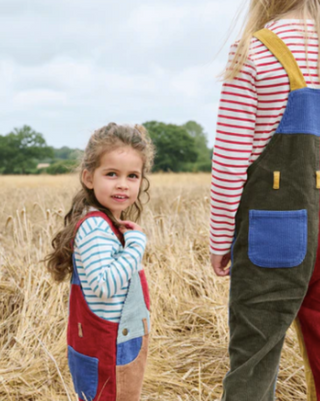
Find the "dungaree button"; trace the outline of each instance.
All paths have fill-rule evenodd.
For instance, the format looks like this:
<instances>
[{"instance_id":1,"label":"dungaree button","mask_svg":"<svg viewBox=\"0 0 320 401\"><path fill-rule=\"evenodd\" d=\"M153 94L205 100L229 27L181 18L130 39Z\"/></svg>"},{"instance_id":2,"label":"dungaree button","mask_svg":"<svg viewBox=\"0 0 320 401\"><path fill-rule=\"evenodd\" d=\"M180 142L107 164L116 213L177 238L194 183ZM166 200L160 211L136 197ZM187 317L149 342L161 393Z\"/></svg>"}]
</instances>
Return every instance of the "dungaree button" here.
<instances>
[{"instance_id":1,"label":"dungaree button","mask_svg":"<svg viewBox=\"0 0 320 401\"><path fill-rule=\"evenodd\" d=\"M126 328L122 330L122 334L125 336L129 335L128 334L128 328L127 330Z\"/></svg>"}]
</instances>

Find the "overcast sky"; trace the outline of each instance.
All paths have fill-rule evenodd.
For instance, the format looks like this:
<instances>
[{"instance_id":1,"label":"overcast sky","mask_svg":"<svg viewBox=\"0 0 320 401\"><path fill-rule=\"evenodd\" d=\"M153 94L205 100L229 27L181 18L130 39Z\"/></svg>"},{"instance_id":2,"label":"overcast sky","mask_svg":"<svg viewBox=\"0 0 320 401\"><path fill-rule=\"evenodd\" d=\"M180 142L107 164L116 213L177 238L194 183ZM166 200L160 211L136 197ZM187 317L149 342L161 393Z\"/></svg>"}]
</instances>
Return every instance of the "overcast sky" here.
<instances>
[{"instance_id":1,"label":"overcast sky","mask_svg":"<svg viewBox=\"0 0 320 401\"><path fill-rule=\"evenodd\" d=\"M110 122L125 123L141 123L152 120L181 124L194 119L205 128L211 147L213 142L221 84L215 77L224 67L231 42L235 39L239 29L234 30L227 43L219 55L217 53L226 37L234 17L243 0L74 0L0 0L0 134L5 135L14 128L27 124L44 135L48 144L57 147L66 146L84 148L90 134L93 130Z\"/></svg>"}]
</instances>

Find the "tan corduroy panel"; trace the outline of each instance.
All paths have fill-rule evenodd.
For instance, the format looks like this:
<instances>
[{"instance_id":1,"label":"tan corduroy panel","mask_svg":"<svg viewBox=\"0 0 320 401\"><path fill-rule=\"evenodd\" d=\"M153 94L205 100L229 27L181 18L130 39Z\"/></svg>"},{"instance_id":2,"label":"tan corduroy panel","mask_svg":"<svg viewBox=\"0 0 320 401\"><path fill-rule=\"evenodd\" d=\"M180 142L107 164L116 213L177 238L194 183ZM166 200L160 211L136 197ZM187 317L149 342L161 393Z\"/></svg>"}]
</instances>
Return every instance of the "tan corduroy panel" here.
<instances>
[{"instance_id":1,"label":"tan corduroy panel","mask_svg":"<svg viewBox=\"0 0 320 401\"><path fill-rule=\"evenodd\" d=\"M291 91L307 87L304 77L293 55L289 49L283 41L273 32L265 28L252 35L258 39L269 49L282 65L286 71L289 77L290 83Z\"/></svg>"},{"instance_id":2,"label":"tan corduroy panel","mask_svg":"<svg viewBox=\"0 0 320 401\"><path fill-rule=\"evenodd\" d=\"M117 392L116 401L139 401L142 389L143 379L147 361L147 357L149 340L149 334L147 334L142 337L142 344L141 349L137 357L131 362L125 365L120 365L116 367Z\"/></svg>"}]
</instances>

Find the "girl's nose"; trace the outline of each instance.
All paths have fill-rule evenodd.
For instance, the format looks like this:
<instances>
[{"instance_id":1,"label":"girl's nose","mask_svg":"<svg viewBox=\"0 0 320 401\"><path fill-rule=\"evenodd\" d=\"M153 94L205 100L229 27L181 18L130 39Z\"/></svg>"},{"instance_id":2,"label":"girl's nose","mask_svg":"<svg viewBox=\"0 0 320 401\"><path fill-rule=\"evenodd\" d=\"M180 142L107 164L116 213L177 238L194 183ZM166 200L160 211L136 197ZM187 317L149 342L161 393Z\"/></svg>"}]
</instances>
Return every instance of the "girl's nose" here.
<instances>
[{"instance_id":1,"label":"girl's nose","mask_svg":"<svg viewBox=\"0 0 320 401\"><path fill-rule=\"evenodd\" d=\"M117 183L117 188L122 189L128 189L128 186L125 180L119 180Z\"/></svg>"}]
</instances>

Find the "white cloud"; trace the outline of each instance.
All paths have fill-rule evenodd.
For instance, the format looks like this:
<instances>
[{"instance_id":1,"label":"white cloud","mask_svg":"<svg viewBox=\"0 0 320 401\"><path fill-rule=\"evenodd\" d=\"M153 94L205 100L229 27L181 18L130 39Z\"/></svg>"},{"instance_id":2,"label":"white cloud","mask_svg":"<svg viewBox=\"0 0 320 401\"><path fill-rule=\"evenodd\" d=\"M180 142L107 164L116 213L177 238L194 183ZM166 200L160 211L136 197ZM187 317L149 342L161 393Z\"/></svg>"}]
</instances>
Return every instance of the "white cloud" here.
<instances>
[{"instance_id":1,"label":"white cloud","mask_svg":"<svg viewBox=\"0 0 320 401\"><path fill-rule=\"evenodd\" d=\"M54 106L57 104L62 105L62 106L66 104L67 100L66 94L60 92L49 90L30 90L28 91L24 91L18 92L14 98L13 102L17 104L17 108L27 108L31 109L35 107Z\"/></svg>"},{"instance_id":2,"label":"white cloud","mask_svg":"<svg viewBox=\"0 0 320 401\"><path fill-rule=\"evenodd\" d=\"M181 124L193 118L205 127L212 145L220 87L220 83L216 81L216 74L222 70L226 60L228 44L215 60L216 53L224 39L235 10L242 0L209 1L173 0L152 1L142 0L124 0L117 2L110 0L56 0L40 1L2 0L0 6L0 36L5 39L0 42L0 133L4 134L26 123L44 134L49 144L56 146L66 145L83 147L91 130L110 121L134 123L153 119Z\"/></svg>"}]
</instances>

